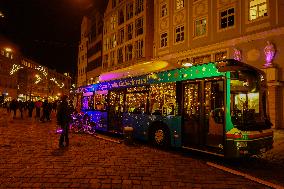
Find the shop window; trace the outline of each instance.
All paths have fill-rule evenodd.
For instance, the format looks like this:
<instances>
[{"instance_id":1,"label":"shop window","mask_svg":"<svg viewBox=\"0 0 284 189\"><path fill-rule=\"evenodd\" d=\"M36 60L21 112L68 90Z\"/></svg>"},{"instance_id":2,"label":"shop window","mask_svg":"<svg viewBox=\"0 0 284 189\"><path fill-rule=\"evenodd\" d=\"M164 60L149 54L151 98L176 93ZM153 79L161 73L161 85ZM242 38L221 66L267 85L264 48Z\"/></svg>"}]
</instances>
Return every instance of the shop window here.
<instances>
[{"instance_id":1,"label":"shop window","mask_svg":"<svg viewBox=\"0 0 284 189\"><path fill-rule=\"evenodd\" d=\"M211 61L211 55L207 54L207 55L200 56L192 58L192 62L194 65L197 64L207 63Z\"/></svg>"},{"instance_id":2,"label":"shop window","mask_svg":"<svg viewBox=\"0 0 284 189\"><path fill-rule=\"evenodd\" d=\"M227 58L227 52L225 51L223 52L221 52L215 53L215 61L219 61L223 60Z\"/></svg>"}]
</instances>

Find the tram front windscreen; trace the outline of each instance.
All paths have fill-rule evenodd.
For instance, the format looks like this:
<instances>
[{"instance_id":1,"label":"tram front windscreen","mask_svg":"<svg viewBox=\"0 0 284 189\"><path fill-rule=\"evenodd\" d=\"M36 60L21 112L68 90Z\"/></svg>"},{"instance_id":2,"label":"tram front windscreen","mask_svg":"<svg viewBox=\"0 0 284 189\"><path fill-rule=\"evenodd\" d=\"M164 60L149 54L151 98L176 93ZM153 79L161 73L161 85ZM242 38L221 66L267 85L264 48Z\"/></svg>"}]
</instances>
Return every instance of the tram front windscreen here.
<instances>
[{"instance_id":1,"label":"tram front windscreen","mask_svg":"<svg viewBox=\"0 0 284 189\"><path fill-rule=\"evenodd\" d=\"M231 92L230 98L231 116L232 122L234 126L241 130L259 130L268 128L271 126L267 118L266 107L266 97L267 99L266 90L267 90L264 78L261 74L254 70L244 70L240 71L231 72L231 80L230 84Z\"/></svg>"}]
</instances>

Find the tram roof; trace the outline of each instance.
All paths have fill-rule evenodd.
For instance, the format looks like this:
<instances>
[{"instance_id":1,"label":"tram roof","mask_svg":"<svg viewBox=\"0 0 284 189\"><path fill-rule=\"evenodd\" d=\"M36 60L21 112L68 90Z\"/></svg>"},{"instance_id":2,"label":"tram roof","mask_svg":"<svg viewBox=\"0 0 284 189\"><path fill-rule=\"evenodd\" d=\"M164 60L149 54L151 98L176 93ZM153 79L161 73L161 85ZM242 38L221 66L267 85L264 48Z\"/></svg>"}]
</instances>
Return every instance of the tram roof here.
<instances>
[{"instance_id":1,"label":"tram roof","mask_svg":"<svg viewBox=\"0 0 284 189\"><path fill-rule=\"evenodd\" d=\"M264 73L264 72L256 68L244 63L237 61L233 59L228 59L222 61L199 64L188 67L183 67L175 69L161 71L151 72L148 70L140 72L134 69L142 68L143 63L129 69L121 69L116 71L106 73L105 78L109 75L106 74L115 74L122 77L111 80L106 81L102 81L99 83L86 86L81 88L87 91L102 90L108 90L114 88L124 87L137 86L147 84L161 83L177 81L192 79L196 79L212 77L224 76L226 71L233 71L250 69L251 70L255 70ZM164 68L161 68L161 70L165 69L166 61L155 62L154 63L163 63ZM145 62L148 64L143 64L148 66L151 65L151 62ZM128 71L124 74L123 71ZM126 75L130 73L133 75Z\"/></svg>"},{"instance_id":2,"label":"tram roof","mask_svg":"<svg viewBox=\"0 0 284 189\"><path fill-rule=\"evenodd\" d=\"M175 69L183 67L180 64L173 62L161 60L153 60L151 61L142 62L138 64L136 64L131 66L116 70L110 72L104 73L99 76L99 81L102 82L118 79L126 78L131 77L139 76L149 74L155 72L159 72L167 70Z\"/></svg>"}]
</instances>

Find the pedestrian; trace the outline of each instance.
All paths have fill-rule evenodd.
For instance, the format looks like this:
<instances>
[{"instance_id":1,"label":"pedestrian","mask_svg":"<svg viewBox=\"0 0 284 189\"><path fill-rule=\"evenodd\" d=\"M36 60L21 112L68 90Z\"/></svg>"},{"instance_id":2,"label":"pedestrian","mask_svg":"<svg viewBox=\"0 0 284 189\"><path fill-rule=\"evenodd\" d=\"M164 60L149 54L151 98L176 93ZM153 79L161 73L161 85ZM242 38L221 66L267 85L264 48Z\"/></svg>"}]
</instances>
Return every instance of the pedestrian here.
<instances>
[{"instance_id":1,"label":"pedestrian","mask_svg":"<svg viewBox=\"0 0 284 189\"><path fill-rule=\"evenodd\" d=\"M16 99L13 99L10 104L10 108L13 112L13 119L16 118L16 112L18 107L18 103Z\"/></svg>"},{"instance_id":2,"label":"pedestrian","mask_svg":"<svg viewBox=\"0 0 284 189\"><path fill-rule=\"evenodd\" d=\"M19 100L18 105L18 106L20 113L21 119L23 119L23 115L24 107L25 105L23 101Z\"/></svg>"},{"instance_id":3,"label":"pedestrian","mask_svg":"<svg viewBox=\"0 0 284 189\"><path fill-rule=\"evenodd\" d=\"M8 101L6 103L7 113L9 114L11 110L10 107L10 103L12 102Z\"/></svg>"},{"instance_id":4,"label":"pedestrian","mask_svg":"<svg viewBox=\"0 0 284 189\"><path fill-rule=\"evenodd\" d=\"M49 104L47 99L45 100L44 101L42 105L42 112L43 112L42 116L40 120L41 122L45 122L45 120L48 121L50 120L49 111Z\"/></svg>"},{"instance_id":5,"label":"pedestrian","mask_svg":"<svg viewBox=\"0 0 284 189\"><path fill-rule=\"evenodd\" d=\"M63 95L61 98L61 101L58 106L57 111L57 116L56 114L57 120L57 124L61 126L62 132L59 141L59 146L60 148L65 146L66 147L70 146L69 145L69 136L68 138L69 130L69 123L71 119L71 111L72 111L68 104L68 100L67 102L68 97L67 95Z\"/></svg>"},{"instance_id":6,"label":"pedestrian","mask_svg":"<svg viewBox=\"0 0 284 189\"><path fill-rule=\"evenodd\" d=\"M34 102L29 100L27 106L28 111L28 115L31 119L32 117L32 115L34 107Z\"/></svg>"},{"instance_id":7,"label":"pedestrian","mask_svg":"<svg viewBox=\"0 0 284 189\"><path fill-rule=\"evenodd\" d=\"M36 110L36 114L35 118L36 120L40 119L40 110L42 105L42 101L40 100L38 100L35 104Z\"/></svg>"}]
</instances>

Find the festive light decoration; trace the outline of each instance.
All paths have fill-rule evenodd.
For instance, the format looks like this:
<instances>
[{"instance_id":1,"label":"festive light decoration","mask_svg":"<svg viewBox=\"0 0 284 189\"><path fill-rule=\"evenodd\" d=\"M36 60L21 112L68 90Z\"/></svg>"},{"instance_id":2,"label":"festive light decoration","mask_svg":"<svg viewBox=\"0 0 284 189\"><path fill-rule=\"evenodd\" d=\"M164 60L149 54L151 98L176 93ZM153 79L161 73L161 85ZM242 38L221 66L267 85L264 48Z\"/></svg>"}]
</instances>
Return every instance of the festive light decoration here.
<instances>
[{"instance_id":1,"label":"festive light decoration","mask_svg":"<svg viewBox=\"0 0 284 189\"><path fill-rule=\"evenodd\" d=\"M35 84L37 84L43 79L37 74L35 75L36 79Z\"/></svg>"},{"instance_id":2,"label":"festive light decoration","mask_svg":"<svg viewBox=\"0 0 284 189\"><path fill-rule=\"evenodd\" d=\"M18 71L19 70L23 68L22 66L15 64L14 63L10 71L10 75L12 75Z\"/></svg>"},{"instance_id":3,"label":"festive light decoration","mask_svg":"<svg viewBox=\"0 0 284 189\"><path fill-rule=\"evenodd\" d=\"M168 68L166 69L171 69L169 63L165 61L159 60L154 60L156 61L151 61L138 64L124 68L110 72L101 74L99 78L99 80L100 82L105 81L116 79L123 78L131 76L131 77L140 75L144 73L145 74L147 74L154 71L160 71L163 69Z\"/></svg>"},{"instance_id":4,"label":"festive light decoration","mask_svg":"<svg viewBox=\"0 0 284 189\"><path fill-rule=\"evenodd\" d=\"M240 61L241 61L241 59L242 55L240 50L235 48L234 49L233 48L234 52L233 56L235 60Z\"/></svg>"},{"instance_id":5,"label":"festive light decoration","mask_svg":"<svg viewBox=\"0 0 284 189\"><path fill-rule=\"evenodd\" d=\"M42 66L39 66L35 67L35 69L40 71L46 78L48 74L47 73L46 69Z\"/></svg>"},{"instance_id":6,"label":"festive light decoration","mask_svg":"<svg viewBox=\"0 0 284 189\"><path fill-rule=\"evenodd\" d=\"M273 61L275 54L275 48L273 44L269 41L267 41L267 45L264 49L264 51L266 59L266 64L263 66L268 67L272 67L273 65L272 61Z\"/></svg>"},{"instance_id":7,"label":"festive light decoration","mask_svg":"<svg viewBox=\"0 0 284 189\"><path fill-rule=\"evenodd\" d=\"M59 88L63 88L64 87L64 83L61 83L61 86L56 79L57 78L50 78L50 80L54 82Z\"/></svg>"}]
</instances>

